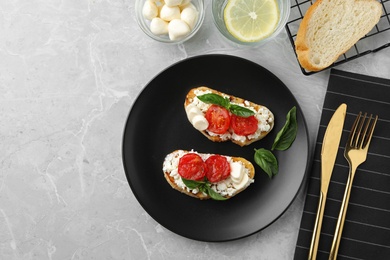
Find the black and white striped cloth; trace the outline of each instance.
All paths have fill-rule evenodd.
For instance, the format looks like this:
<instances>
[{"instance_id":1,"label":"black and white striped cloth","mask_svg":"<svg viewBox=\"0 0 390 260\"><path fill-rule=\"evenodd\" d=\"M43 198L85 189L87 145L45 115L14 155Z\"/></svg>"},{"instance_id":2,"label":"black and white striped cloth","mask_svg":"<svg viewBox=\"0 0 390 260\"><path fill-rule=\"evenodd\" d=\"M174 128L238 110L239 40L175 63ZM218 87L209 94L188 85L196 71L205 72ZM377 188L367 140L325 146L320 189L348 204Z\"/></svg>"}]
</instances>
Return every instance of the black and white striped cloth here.
<instances>
[{"instance_id":1,"label":"black and white striped cloth","mask_svg":"<svg viewBox=\"0 0 390 260\"><path fill-rule=\"evenodd\" d=\"M365 259L375 260L390 259L390 79L379 78L356 74L332 69L325 98L316 145L314 159L308 182L308 188L294 258L296 260L307 259L318 205L320 186L320 175L321 163L320 156L324 134L327 126L334 112L341 103L347 103L347 113L340 145L328 192L319 245L317 259L328 259L332 241L348 174L348 164L343 155L346 141L353 123L359 111L370 113L379 117L369 149L366 161L358 167L353 184L342 237L339 249L338 260L346 259L350 260Z\"/></svg>"}]
</instances>

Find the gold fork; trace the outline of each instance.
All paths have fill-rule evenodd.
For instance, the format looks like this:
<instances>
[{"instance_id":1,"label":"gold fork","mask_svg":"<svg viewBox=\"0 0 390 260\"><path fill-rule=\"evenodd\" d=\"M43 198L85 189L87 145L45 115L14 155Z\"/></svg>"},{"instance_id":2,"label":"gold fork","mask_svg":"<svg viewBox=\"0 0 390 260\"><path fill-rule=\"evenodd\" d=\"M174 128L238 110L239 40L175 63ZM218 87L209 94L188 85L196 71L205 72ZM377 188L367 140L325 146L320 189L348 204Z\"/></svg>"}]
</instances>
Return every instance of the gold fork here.
<instances>
[{"instance_id":1,"label":"gold fork","mask_svg":"<svg viewBox=\"0 0 390 260\"><path fill-rule=\"evenodd\" d=\"M335 260L337 256L342 233L347 210L349 200L353 181L357 167L361 164L366 161L369 146L378 117L373 118L372 113L365 124L367 113L365 113L363 117L361 111L357 117L352 127L344 152L344 156L348 162L349 166L349 174L343 199L338 219L332 244L330 253L329 260Z\"/></svg>"}]
</instances>

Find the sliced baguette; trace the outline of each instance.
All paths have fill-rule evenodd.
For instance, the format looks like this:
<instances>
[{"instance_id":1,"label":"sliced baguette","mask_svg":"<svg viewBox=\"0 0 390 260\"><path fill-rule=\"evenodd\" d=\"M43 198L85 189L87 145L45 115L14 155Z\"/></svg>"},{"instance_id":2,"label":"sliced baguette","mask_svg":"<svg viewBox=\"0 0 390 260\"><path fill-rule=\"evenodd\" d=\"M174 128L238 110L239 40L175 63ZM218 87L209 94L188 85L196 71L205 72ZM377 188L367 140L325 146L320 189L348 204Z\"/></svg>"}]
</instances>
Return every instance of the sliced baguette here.
<instances>
[{"instance_id":1,"label":"sliced baguette","mask_svg":"<svg viewBox=\"0 0 390 260\"><path fill-rule=\"evenodd\" d=\"M199 154L204 160L214 154L210 154L198 153L193 151L179 150L175 150L167 155L164 160L163 164L163 168L164 176L166 180L170 185L174 189L183 193L189 196L203 200L210 199L210 196L202 192L198 191L197 192L187 188L181 180L181 178L177 171L179 160L182 156L190 152ZM246 189L250 184L254 182L255 170L253 164L247 160L241 157L235 157L223 155L230 160L234 162L240 162L244 167L246 173L248 177L248 181L244 187L240 189L228 190L233 192L231 195L227 194L220 194L227 199L235 196L239 193ZM223 181L225 184L231 182L230 176L229 178ZM211 184L216 186L220 183Z\"/></svg>"},{"instance_id":2,"label":"sliced baguette","mask_svg":"<svg viewBox=\"0 0 390 260\"><path fill-rule=\"evenodd\" d=\"M274 124L274 115L267 107L245 100L241 98L226 94L216 90L209 88L205 86L201 86L190 90L187 95L184 103L184 107L187 112L187 107L194 102L202 107L203 114L205 114L207 109L208 105L196 98L197 93L214 93L225 97L229 97L231 103L242 105L248 108L252 108L256 111L256 116L261 115L259 111L267 111L268 117L266 120L266 124L269 125L269 129L263 131L258 128L257 136L238 136L234 134L232 128L229 129L227 134L220 135L211 133L207 129L200 132L210 140L214 142L219 142L230 141L241 146L245 146L250 144L256 141L260 140L270 133L273 128Z\"/></svg>"},{"instance_id":3,"label":"sliced baguette","mask_svg":"<svg viewBox=\"0 0 390 260\"><path fill-rule=\"evenodd\" d=\"M371 31L376 24L378 23L382 13L382 5L376 0L317 0L307 11L300 25L295 42L296 51L299 62L304 69L311 71L318 71L328 67L337 61L338 57L346 52L361 38Z\"/></svg>"}]
</instances>

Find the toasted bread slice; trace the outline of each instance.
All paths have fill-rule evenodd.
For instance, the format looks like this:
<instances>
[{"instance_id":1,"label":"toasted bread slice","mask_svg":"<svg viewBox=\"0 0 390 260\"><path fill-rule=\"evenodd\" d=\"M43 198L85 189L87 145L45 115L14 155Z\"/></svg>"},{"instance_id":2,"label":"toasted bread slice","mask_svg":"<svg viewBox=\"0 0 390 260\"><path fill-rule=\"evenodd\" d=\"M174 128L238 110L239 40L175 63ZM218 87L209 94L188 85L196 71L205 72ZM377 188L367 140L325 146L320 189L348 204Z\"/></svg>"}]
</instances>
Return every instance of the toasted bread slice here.
<instances>
[{"instance_id":1,"label":"toasted bread slice","mask_svg":"<svg viewBox=\"0 0 390 260\"><path fill-rule=\"evenodd\" d=\"M295 45L297 55L299 62L304 69L311 71L318 71L330 66L338 59L338 57L346 52L361 38L371 31L374 26L379 22L382 12L382 5L376 0L317 0L306 12L298 30Z\"/></svg>"},{"instance_id":2,"label":"toasted bread slice","mask_svg":"<svg viewBox=\"0 0 390 260\"><path fill-rule=\"evenodd\" d=\"M163 170L165 178L172 188L177 190L189 196L203 200L212 198L210 196L198 190L192 190L185 186L178 172L178 167L179 161L181 157L188 153L197 153L205 160L213 154L198 153L194 151L179 150L175 150L166 156L163 163ZM242 183L237 184L233 183L233 181L230 176L225 180L216 183L212 183L211 186L214 190L227 199L231 198L246 189L250 184L254 182L255 170L253 164L247 160L241 157L235 157L223 155L227 158L229 163L240 163L242 166L243 172L247 177L243 176Z\"/></svg>"},{"instance_id":3,"label":"toasted bread slice","mask_svg":"<svg viewBox=\"0 0 390 260\"><path fill-rule=\"evenodd\" d=\"M224 97L228 97L231 103L244 106L245 107L251 109L255 112L255 117L259 120L258 129L255 134L250 135L246 136L238 135L233 132L232 128L229 128L228 132L224 134L216 134L211 132L207 130L198 130L210 140L214 142L219 142L230 141L241 146L245 146L250 144L256 141L260 140L270 133L273 128L274 124L274 116L272 112L266 107L241 98L226 94L216 90L209 88L205 86L195 88L191 89L186 96L184 104L187 114L188 112L187 108L191 105L196 105L201 111L204 116L210 104L207 104L199 100L196 96L208 93L214 93ZM189 120L191 122L190 117Z\"/></svg>"}]
</instances>

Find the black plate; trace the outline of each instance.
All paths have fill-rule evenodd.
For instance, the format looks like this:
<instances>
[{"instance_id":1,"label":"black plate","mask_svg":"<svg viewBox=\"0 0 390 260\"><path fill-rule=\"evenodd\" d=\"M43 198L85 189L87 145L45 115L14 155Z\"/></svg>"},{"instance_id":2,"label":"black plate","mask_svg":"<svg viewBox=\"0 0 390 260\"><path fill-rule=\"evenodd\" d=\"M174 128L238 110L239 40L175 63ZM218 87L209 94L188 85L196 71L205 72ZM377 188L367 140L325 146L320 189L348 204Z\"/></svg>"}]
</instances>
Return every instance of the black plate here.
<instances>
[{"instance_id":1,"label":"black plate","mask_svg":"<svg viewBox=\"0 0 390 260\"><path fill-rule=\"evenodd\" d=\"M129 114L125 128L123 142L123 161L128 182L134 194L147 213L164 227L184 237L202 241L226 241L241 238L262 230L281 216L294 199L305 177L309 164L309 141L306 123L299 105L290 91L276 76L257 64L241 58L227 55L203 55L183 60L166 69L149 82L135 101ZM202 85L207 86L228 94L234 95L266 106L275 114L275 128L267 137L246 147L240 147L230 142L220 143L213 143L193 128L187 119L183 106L186 94L190 89ZM165 155L177 149L194 150L204 153L213 153L243 157L251 161L256 169L255 182L243 192L227 201L199 200L183 194L171 188L163 177L162 166ZM288 151L276 151L275 155L279 161L279 174L271 180L253 161L254 149L263 148L270 149L277 133L284 125L287 113L293 106L297 106L298 133L295 141Z\"/></svg>"}]
</instances>

